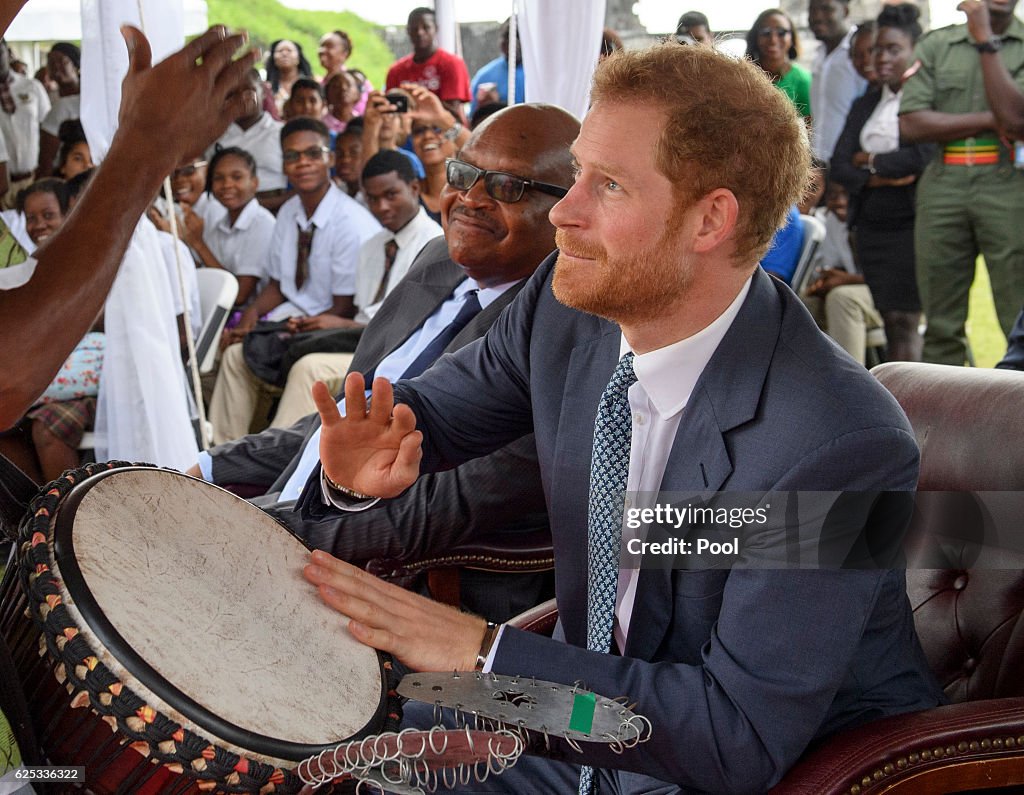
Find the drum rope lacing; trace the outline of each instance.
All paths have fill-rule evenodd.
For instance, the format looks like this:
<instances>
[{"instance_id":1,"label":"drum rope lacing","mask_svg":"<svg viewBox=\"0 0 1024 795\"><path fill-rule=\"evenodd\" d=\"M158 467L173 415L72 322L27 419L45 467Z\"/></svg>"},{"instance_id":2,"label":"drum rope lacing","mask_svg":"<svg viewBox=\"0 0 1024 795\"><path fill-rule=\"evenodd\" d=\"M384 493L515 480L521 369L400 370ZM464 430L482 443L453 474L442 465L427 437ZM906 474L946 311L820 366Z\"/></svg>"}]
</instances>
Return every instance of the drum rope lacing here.
<instances>
[{"instance_id":1,"label":"drum rope lacing","mask_svg":"<svg viewBox=\"0 0 1024 795\"><path fill-rule=\"evenodd\" d=\"M155 710L127 686L97 657L65 606L59 580L51 568L52 523L65 497L83 480L107 470L151 465L112 461L65 472L63 476L47 485L32 502L19 530L20 564L17 571L24 591L29 597L33 623L42 630L39 642L42 654L47 652L56 663L54 671L61 683L72 688L72 706L88 706L128 739L135 750L197 780L215 782L219 791L233 793L256 792L296 793L303 785L296 773L228 751ZM397 683L389 660L384 664L390 701L384 724L384 731L396 729L402 717L395 691Z\"/></svg>"}]
</instances>

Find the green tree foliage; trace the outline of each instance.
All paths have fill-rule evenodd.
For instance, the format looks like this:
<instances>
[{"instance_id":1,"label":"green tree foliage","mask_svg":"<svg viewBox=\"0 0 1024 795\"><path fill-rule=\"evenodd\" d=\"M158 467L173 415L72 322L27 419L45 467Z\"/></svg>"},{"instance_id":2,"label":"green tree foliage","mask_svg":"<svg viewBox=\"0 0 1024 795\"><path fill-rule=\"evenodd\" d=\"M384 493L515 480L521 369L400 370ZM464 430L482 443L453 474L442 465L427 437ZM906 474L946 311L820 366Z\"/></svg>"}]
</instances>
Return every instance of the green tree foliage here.
<instances>
[{"instance_id":1,"label":"green tree foliage","mask_svg":"<svg viewBox=\"0 0 1024 795\"><path fill-rule=\"evenodd\" d=\"M324 72L317 58L318 41L323 33L337 29L343 30L352 38L353 54L348 62L348 67L360 69L367 75L375 87L382 87L388 68L395 59L381 37L377 26L350 12L309 11L289 8L274 0L207 0L209 24L223 24L232 29L244 29L248 31L252 42L266 51L272 41L283 38L294 40L300 45L316 76L322 76Z\"/></svg>"}]
</instances>

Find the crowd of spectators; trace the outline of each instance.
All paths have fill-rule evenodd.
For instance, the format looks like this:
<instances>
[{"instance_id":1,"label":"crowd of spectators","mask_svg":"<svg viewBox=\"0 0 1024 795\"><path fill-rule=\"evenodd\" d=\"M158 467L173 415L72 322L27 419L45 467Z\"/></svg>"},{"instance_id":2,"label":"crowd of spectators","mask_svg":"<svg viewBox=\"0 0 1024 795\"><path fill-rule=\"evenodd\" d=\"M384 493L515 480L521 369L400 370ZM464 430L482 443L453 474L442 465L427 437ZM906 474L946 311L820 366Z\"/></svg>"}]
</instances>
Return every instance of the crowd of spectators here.
<instances>
[{"instance_id":1,"label":"crowd of spectators","mask_svg":"<svg viewBox=\"0 0 1024 795\"><path fill-rule=\"evenodd\" d=\"M177 271L184 264L187 298L174 298L183 356L187 355L184 316L200 327L195 268L223 268L238 279L237 301L220 344L228 367L206 384L214 439L222 443L268 423L280 424L296 414L276 407L287 373L278 370L291 342L331 329L349 329L348 351L429 236L403 236L386 201L367 190L366 180L388 163L399 187L407 186L420 212L399 216L441 235L442 192L449 180L448 166L475 127L508 102L509 21L499 27L495 55L471 79L463 59L437 46L437 19L429 7L410 11L406 31L413 51L390 66L381 91L354 65L352 39L341 29L323 33L316 53L325 75L317 80L299 43L282 38L270 44L262 72L252 69L247 84L256 99L254 112L239 117L202 156L180 163L172 174L173 208L158 197L147 215L161 232L170 233L172 209L188 256L177 256L170 234L164 236L169 289L179 295ZM762 264L771 274L790 283L808 246L801 214L816 215L827 231L810 268L793 284L826 332L863 363L868 332L884 332L887 358L962 363L970 356L965 341L966 296L978 252L987 254L1004 331L1009 332L1024 298L1024 275L1013 244L999 234L1011 221L986 223L947 197L972 201L961 187L943 195L939 183L983 180L1008 197L999 212L1008 219L1022 172L1013 168L1013 140L1020 137L1020 89L1009 79L1024 61L1021 23L1001 7L973 15L971 24L923 35L914 4L886 5L879 17L852 24L845 0L809 0L804 20L772 7L758 14L745 37L746 53L790 99L808 127L818 178L804 203L794 206ZM7 44L0 45L0 187L8 224L29 252L45 232L37 205L45 202L50 225L63 218L63 181L90 171L93 159L79 117L79 49L65 41L52 46L37 80L14 73ZM720 41L704 12L682 14L674 38L685 46L717 46ZM979 91L953 98L941 90L953 45ZM36 450L34 473L51 476L39 421L30 413L15 433ZM59 443L73 451L91 425L93 404L58 427ZM102 374L102 321L86 340L89 379ZM598 50L602 60L624 46L616 32L605 28ZM804 23L819 43L812 57L804 57L798 30ZM516 103L524 99L524 68L516 45ZM982 45L990 38L1003 46L994 60ZM95 394L75 395L68 401L95 400ZM64 369L83 369L74 355ZM1004 106L989 108L982 95Z\"/></svg>"}]
</instances>

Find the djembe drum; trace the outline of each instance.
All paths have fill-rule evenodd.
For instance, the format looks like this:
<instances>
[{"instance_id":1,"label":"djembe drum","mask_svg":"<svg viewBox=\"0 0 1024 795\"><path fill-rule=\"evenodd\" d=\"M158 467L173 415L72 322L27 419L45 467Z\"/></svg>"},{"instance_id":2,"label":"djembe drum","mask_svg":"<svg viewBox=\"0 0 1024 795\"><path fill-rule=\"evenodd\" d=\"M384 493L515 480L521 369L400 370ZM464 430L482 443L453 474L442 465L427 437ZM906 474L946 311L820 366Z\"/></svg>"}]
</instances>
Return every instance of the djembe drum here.
<instances>
[{"instance_id":1,"label":"djembe drum","mask_svg":"<svg viewBox=\"0 0 1024 795\"><path fill-rule=\"evenodd\" d=\"M400 718L389 661L347 634L343 619L320 601L301 573L309 552L295 536L263 512L222 489L172 471L113 463L80 469L51 484L35 499L20 529L17 562L8 567L0 593L0 629L12 650L28 696L38 736L52 765L85 766L86 787L95 792L294 792L302 786L292 770L298 761L341 742L395 729Z\"/></svg>"}]
</instances>

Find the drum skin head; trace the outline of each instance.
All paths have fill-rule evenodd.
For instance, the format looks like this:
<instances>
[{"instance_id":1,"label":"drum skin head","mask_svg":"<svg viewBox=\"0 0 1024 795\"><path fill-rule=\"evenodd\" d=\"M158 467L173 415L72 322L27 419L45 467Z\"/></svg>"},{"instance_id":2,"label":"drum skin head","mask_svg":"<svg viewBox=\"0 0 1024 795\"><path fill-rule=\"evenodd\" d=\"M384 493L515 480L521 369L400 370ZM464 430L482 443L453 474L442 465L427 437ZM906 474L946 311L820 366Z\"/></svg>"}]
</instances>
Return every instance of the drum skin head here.
<instances>
[{"instance_id":1,"label":"drum skin head","mask_svg":"<svg viewBox=\"0 0 1024 795\"><path fill-rule=\"evenodd\" d=\"M172 471L144 468L115 470L89 478L71 493L56 518L54 559L68 593L67 604L102 662L155 708L228 749L274 764L293 762L321 748L377 730L382 718L385 686L380 655L348 635L345 618L323 604L301 573L309 552L290 532L256 507L216 487Z\"/></svg>"}]
</instances>

